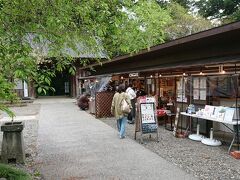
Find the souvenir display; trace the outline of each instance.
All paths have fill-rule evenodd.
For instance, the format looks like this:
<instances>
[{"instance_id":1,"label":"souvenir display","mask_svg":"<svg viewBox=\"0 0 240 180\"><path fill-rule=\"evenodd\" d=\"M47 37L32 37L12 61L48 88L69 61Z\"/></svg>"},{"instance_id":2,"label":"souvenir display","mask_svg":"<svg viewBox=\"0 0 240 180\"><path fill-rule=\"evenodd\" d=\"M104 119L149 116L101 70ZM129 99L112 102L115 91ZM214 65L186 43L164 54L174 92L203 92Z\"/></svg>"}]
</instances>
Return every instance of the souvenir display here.
<instances>
[{"instance_id":1,"label":"souvenir display","mask_svg":"<svg viewBox=\"0 0 240 180\"><path fill-rule=\"evenodd\" d=\"M213 114L214 110L214 106L209 105L205 105L204 112L204 116L208 116L209 117Z\"/></svg>"},{"instance_id":2,"label":"souvenir display","mask_svg":"<svg viewBox=\"0 0 240 180\"><path fill-rule=\"evenodd\" d=\"M224 119L224 121L232 121L235 113L235 109L233 108L226 108Z\"/></svg>"}]
</instances>

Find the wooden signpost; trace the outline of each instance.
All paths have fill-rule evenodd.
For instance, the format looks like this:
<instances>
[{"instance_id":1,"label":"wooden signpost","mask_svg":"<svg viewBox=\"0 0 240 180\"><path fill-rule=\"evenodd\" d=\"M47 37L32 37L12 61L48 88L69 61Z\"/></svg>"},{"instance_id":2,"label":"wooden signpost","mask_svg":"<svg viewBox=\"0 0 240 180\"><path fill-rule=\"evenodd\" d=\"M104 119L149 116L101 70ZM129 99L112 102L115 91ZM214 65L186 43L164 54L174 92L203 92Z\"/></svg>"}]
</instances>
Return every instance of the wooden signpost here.
<instances>
[{"instance_id":1,"label":"wooden signpost","mask_svg":"<svg viewBox=\"0 0 240 180\"><path fill-rule=\"evenodd\" d=\"M135 130L135 140L136 138L136 133L139 132L141 133L141 143L143 143L143 139L142 138L143 134L152 133L156 133L157 137L157 141L159 142L158 135L158 128L156 114L155 99L153 98L146 98L145 96L145 99L138 99L137 112L137 116Z\"/></svg>"}]
</instances>

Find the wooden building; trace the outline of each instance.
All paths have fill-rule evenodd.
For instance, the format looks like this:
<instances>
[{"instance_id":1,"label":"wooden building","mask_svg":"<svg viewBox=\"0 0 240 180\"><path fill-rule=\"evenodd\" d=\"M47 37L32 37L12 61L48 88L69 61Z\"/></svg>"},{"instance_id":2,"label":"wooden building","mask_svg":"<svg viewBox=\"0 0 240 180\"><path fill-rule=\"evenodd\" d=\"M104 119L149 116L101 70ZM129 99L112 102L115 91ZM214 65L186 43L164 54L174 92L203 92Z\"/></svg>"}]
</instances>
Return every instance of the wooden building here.
<instances>
[{"instance_id":1,"label":"wooden building","mask_svg":"<svg viewBox=\"0 0 240 180\"><path fill-rule=\"evenodd\" d=\"M236 22L191 35L162 44L143 50L136 54L130 54L114 58L110 61L104 62L100 65L96 63L86 67L80 68L79 71L84 71L88 72L88 76L81 76L80 79L96 78L106 76L110 76L119 83L121 82L132 83L136 86L143 87L148 95L156 95L160 101L165 100L169 101L169 97L183 112L189 104L196 104L197 108L203 108L205 104L232 106L238 98L239 94L240 52L240 22ZM202 127L204 132L214 125L211 123L205 123ZM93 66L95 71L90 71Z\"/></svg>"}]
</instances>

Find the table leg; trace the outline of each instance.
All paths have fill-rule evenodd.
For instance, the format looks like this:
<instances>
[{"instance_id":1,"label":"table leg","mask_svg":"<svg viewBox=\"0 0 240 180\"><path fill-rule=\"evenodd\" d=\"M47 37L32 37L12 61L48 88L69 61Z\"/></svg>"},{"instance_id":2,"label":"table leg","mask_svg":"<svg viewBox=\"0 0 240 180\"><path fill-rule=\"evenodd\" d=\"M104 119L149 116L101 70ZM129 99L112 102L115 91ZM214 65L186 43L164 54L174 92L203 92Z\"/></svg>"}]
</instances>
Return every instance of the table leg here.
<instances>
[{"instance_id":1,"label":"table leg","mask_svg":"<svg viewBox=\"0 0 240 180\"><path fill-rule=\"evenodd\" d=\"M228 153L229 155L233 144L235 140L236 134L235 136L235 132L233 138L233 139L228 149Z\"/></svg>"}]
</instances>

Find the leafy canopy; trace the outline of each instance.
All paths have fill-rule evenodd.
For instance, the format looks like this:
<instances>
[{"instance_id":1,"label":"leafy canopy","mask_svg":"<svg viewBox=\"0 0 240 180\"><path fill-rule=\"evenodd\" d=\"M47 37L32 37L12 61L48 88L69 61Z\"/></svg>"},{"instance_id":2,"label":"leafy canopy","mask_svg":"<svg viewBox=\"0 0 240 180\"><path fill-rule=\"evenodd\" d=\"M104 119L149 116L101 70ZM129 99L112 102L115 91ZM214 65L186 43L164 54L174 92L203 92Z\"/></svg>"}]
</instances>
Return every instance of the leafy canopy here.
<instances>
[{"instance_id":1,"label":"leafy canopy","mask_svg":"<svg viewBox=\"0 0 240 180\"><path fill-rule=\"evenodd\" d=\"M200 16L201 15L194 16L188 13L187 9L184 8L184 7L177 3L169 3L166 7L170 14L173 20L168 24L165 31L168 39L174 39L182 37L193 34L194 33L209 29L213 26L212 25L210 21Z\"/></svg>"},{"instance_id":2,"label":"leafy canopy","mask_svg":"<svg viewBox=\"0 0 240 180\"><path fill-rule=\"evenodd\" d=\"M199 13L203 15L204 17L217 18L222 19L229 18L233 18L235 13L240 10L239 9L240 1L238 0L201 0L195 3L195 5L200 9Z\"/></svg>"},{"instance_id":3,"label":"leafy canopy","mask_svg":"<svg viewBox=\"0 0 240 180\"><path fill-rule=\"evenodd\" d=\"M188 8L192 10L194 10L198 9L198 13L204 17L213 20L218 20L222 23L227 23L236 21L240 20L240 1L238 0L196 0L198 1L192 0L174 0L172 1L177 2L186 8Z\"/></svg>"},{"instance_id":4,"label":"leafy canopy","mask_svg":"<svg viewBox=\"0 0 240 180\"><path fill-rule=\"evenodd\" d=\"M49 90L54 90L51 86L51 80L58 71L69 71L69 73L74 74L76 70L75 65L76 60L85 66L90 60L77 58L83 54L94 54L98 62L102 53L109 58L128 53L135 53L142 49L148 48L163 42L167 39L175 39L204 29L210 25L200 17L195 18L188 14L186 10L177 3L161 3L165 0L140 0L136 1L128 0L120 1L122 0L55 0L0 0L0 85L1 89L0 94L0 110L8 110L3 101L14 101L17 97L13 90L16 79L24 80L30 83L34 83L39 93L45 93ZM70 55L66 49L78 52L78 47L80 41L82 51L75 58ZM188 0L181 1L175 0L187 7Z\"/></svg>"},{"instance_id":5,"label":"leafy canopy","mask_svg":"<svg viewBox=\"0 0 240 180\"><path fill-rule=\"evenodd\" d=\"M74 64L76 59L72 57L62 50L66 47L76 50L76 43L79 42L86 48L85 53L97 54L104 49L110 57L126 53L135 52L141 49L163 42L164 36L162 29L167 22L171 19L167 11L158 6L154 0L144 1L140 0L136 2L129 0L122 1L116 0L103 0L99 1L95 0L82 1L76 0L60 0L54 1L50 0L0 0L0 83L1 88L0 97L0 110L5 110L8 108L2 103L5 101L12 101L17 98L12 89L15 85L14 80L19 79L34 83L39 93L51 89L51 79L58 71L69 70L73 75L76 70ZM47 54L40 50L45 48L47 44ZM85 66L86 61L82 60L79 61ZM33 48L34 43L39 45ZM28 39L33 36L32 40Z\"/></svg>"}]
</instances>

